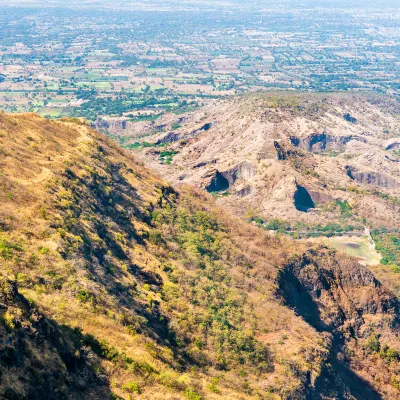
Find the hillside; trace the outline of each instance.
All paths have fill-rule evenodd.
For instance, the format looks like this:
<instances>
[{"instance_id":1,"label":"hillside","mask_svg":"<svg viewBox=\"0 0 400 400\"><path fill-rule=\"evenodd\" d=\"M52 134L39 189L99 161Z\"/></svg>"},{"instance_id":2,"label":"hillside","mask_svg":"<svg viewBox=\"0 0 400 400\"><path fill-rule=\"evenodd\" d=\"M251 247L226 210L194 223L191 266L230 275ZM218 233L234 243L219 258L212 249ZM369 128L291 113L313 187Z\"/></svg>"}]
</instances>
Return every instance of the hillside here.
<instances>
[{"instance_id":1,"label":"hillside","mask_svg":"<svg viewBox=\"0 0 400 400\"><path fill-rule=\"evenodd\" d=\"M358 216L389 225L400 224L398 209L400 192L400 142L399 103L395 100L374 95L334 94L254 94L218 103L182 117L177 128L146 139L150 142L169 145L168 149L174 152L171 163L165 161L160 168L160 156L166 160L162 153L166 148L142 148L143 157L173 182L191 183L215 192L227 192L220 201L242 212L250 206L266 217L279 216L284 219L312 221L334 219L335 209L327 209L330 202L340 199L356 205ZM307 216L303 211L310 211Z\"/></svg>"},{"instance_id":2,"label":"hillside","mask_svg":"<svg viewBox=\"0 0 400 400\"><path fill-rule=\"evenodd\" d=\"M301 399L305 398L390 399L400 398L398 300L364 266L321 245L310 245L270 236L257 227L226 214L216 203L212 195L184 185L174 188L160 179L104 136L76 120L48 121L31 114L19 115L0 114L0 318L0 396L6 399L230 399Z\"/></svg>"},{"instance_id":3,"label":"hillside","mask_svg":"<svg viewBox=\"0 0 400 400\"><path fill-rule=\"evenodd\" d=\"M186 115L165 120L164 131L139 139L130 136L129 128L119 139L129 148L133 148L140 158L174 184L188 183L207 190L215 195L219 204L229 208L233 213L251 218L266 229L283 231L295 237L312 237L322 235L336 236L340 235L363 236L366 227L370 229L385 264L400 265L400 140L399 102L394 99L371 94L324 94L268 93L243 96L217 103ZM349 245L362 247L360 251L366 253L365 258L374 260L379 257L369 243L352 238ZM390 237L395 237L398 242L392 242Z\"/></svg>"}]
</instances>

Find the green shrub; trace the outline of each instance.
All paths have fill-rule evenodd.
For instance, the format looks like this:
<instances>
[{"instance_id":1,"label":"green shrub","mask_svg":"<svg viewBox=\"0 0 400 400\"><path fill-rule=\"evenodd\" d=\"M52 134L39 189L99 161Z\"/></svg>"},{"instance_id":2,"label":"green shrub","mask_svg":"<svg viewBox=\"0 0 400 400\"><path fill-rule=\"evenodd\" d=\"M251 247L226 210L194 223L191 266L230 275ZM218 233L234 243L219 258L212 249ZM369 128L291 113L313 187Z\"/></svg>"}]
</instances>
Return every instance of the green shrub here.
<instances>
[{"instance_id":1,"label":"green shrub","mask_svg":"<svg viewBox=\"0 0 400 400\"><path fill-rule=\"evenodd\" d=\"M8 331L12 331L15 329L15 325L14 318L7 312L3 314L2 321L2 322Z\"/></svg>"},{"instance_id":2,"label":"green shrub","mask_svg":"<svg viewBox=\"0 0 400 400\"><path fill-rule=\"evenodd\" d=\"M81 303L94 302L95 299L94 295L85 290L81 289L80 289L76 295L77 300L81 302Z\"/></svg>"},{"instance_id":3,"label":"green shrub","mask_svg":"<svg viewBox=\"0 0 400 400\"><path fill-rule=\"evenodd\" d=\"M388 362L391 363L389 362L397 361L399 358L399 354L395 349L391 348L386 345L382 345L379 353L380 357L384 359Z\"/></svg>"},{"instance_id":4,"label":"green shrub","mask_svg":"<svg viewBox=\"0 0 400 400\"><path fill-rule=\"evenodd\" d=\"M134 382L130 382L122 386L122 389L128 392L137 394L141 394L142 391L138 383Z\"/></svg>"},{"instance_id":5,"label":"green shrub","mask_svg":"<svg viewBox=\"0 0 400 400\"><path fill-rule=\"evenodd\" d=\"M15 255L17 252L21 252L23 250L21 245L18 244L6 239L0 238L0 255L3 259L8 260L12 259Z\"/></svg>"},{"instance_id":6,"label":"green shrub","mask_svg":"<svg viewBox=\"0 0 400 400\"><path fill-rule=\"evenodd\" d=\"M42 254L49 254L50 250L49 248L45 247L39 247L39 253Z\"/></svg>"},{"instance_id":7,"label":"green shrub","mask_svg":"<svg viewBox=\"0 0 400 400\"><path fill-rule=\"evenodd\" d=\"M162 236L162 234L158 231L151 231L149 235L149 242L155 245L160 245L164 242Z\"/></svg>"},{"instance_id":8,"label":"green shrub","mask_svg":"<svg viewBox=\"0 0 400 400\"><path fill-rule=\"evenodd\" d=\"M184 393L185 397L189 400L202 400L202 396L194 390L189 388L187 388Z\"/></svg>"},{"instance_id":9,"label":"green shrub","mask_svg":"<svg viewBox=\"0 0 400 400\"><path fill-rule=\"evenodd\" d=\"M168 388L175 390L184 390L184 385L178 380L178 376L174 373L169 371L161 372L157 379L158 382L162 385Z\"/></svg>"},{"instance_id":10,"label":"green shrub","mask_svg":"<svg viewBox=\"0 0 400 400\"><path fill-rule=\"evenodd\" d=\"M347 200L341 201L342 200L337 200L336 203L337 206L339 206L342 217L347 218L352 216L351 210L352 212L352 207L348 202Z\"/></svg>"},{"instance_id":11,"label":"green shrub","mask_svg":"<svg viewBox=\"0 0 400 400\"><path fill-rule=\"evenodd\" d=\"M400 390L400 377L398 376L396 376L392 375L390 379L390 382L391 386L392 386L397 389Z\"/></svg>"},{"instance_id":12,"label":"green shrub","mask_svg":"<svg viewBox=\"0 0 400 400\"><path fill-rule=\"evenodd\" d=\"M371 334L367 341L365 345L365 349L370 353L375 353L380 351L380 346L379 337L375 334Z\"/></svg>"},{"instance_id":13,"label":"green shrub","mask_svg":"<svg viewBox=\"0 0 400 400\"><path fill-rule=\"evenodd\" d=\"M221 392L219 388L217 386L219 382L219 378L217 377L213 377L211 383L206 387L212 392L218 394L222 393Z\"/></svg>"}]
</instances>

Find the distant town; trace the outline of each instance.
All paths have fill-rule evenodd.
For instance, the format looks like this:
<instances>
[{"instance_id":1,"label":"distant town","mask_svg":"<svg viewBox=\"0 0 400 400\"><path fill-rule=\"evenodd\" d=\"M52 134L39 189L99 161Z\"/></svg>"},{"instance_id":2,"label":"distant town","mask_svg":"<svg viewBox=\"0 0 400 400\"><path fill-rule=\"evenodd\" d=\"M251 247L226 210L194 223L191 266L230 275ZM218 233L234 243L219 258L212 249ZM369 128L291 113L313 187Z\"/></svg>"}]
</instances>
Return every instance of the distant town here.
<instances>
[{"instance_id":1,"label":"distant town","mask_svg":"<svg viewBox=\"0 0 400 400\"><path fill-rule=\"evenodd\" d=\"M249 91L282 90L315 91L362 91L371 90L396 96L400 95L400 14L398 9L304 8L292 9L277 6L260 10L251 7L245 8L207 7L200 4L186 9L169 3L162 11L148 6L129 7L125 9L98 7L59 6L43 8L34 4L15 7L0 2L0 109L11 112L37 112L44 117L57 118L65 116L82 117L94 121L104 116L114 116L132 121L155 120L166 112L182 113L194 109L214 99Z\"/></svg>"}]
</instances>

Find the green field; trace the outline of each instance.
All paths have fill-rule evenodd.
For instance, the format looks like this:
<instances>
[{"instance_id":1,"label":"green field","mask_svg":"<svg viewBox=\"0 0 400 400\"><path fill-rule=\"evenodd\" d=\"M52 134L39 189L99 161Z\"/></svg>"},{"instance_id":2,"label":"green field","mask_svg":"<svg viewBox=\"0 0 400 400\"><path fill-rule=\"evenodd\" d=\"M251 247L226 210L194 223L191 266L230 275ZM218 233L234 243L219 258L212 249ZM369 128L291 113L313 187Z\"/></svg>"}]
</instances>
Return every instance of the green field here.
<instances>
[{"instance_id":1,"label":"green field","mask_svg":"<svg viewBox=\"0 0 400 400\"><path fill-rule=\"evenodd\" d=\"M55 117L55 118L59 117L61 112L62 112L62 108L54 107L45 107L41 109L40 108L39 114L40 116L47 117Z\"/></svg>"},{"instance_id":2,"label":"green field","mask_svg":"<svg viewBox=\"0 0 400 400\"><path fill-rule=\"evenodd\" d=\"M78 83L80 85L78 86L83 86L94 87L98 89L109 90L113 87L112 86L110 82L95 82L83 81Z\"/></svg>"},{"instance_id":3,"label":"green field","mask_svg":"<svg viewBox=\"0 0 400 400\"><path fill-rule=\"evenodd\" d=\"M171 68L147 68L147 72L150 74L166 74L171 71Z\"/></svg>"},{"instance_id":4,"label":"green field","mask_svg":"<svg viewBox=\"0 0 400 400\"><path fill-rule=\"evenodd\" d=\"M373 245L369 241L367 236L360 237L352 236L335 236L337 237L325 238L320 238L319 241L321 241L326 245L351 256L364 260L367 265L376 265L380 263L381 256L375 249Z\"/></svg>"},{"instance_id":5,"label":"green field","mask_svg":"<svg viewBox=\"0 0 400 400\"><path fill-rule=\"evenodd\" d=\"M99 80L103 77L99 73L91 72L87 73L83 73L74 75L76 79L87 81L92 81Z\"/></svg>"}]
</instances>

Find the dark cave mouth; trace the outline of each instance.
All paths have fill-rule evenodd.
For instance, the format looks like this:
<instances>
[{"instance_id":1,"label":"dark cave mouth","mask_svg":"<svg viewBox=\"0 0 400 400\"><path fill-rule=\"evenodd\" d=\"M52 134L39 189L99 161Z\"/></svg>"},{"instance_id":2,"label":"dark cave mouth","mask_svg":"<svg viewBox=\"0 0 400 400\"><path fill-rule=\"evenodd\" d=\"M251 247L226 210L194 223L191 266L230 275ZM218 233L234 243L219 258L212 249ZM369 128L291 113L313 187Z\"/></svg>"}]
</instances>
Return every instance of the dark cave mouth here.
<instances>
[{"instance_id":1,"label":"dark cave mouth","mask_svg":"<svg viewBox=\"0 0 400 400\"><path fill-rule=\"evenodd\" d=\"M309 193L305 187L298 185L297 184L297 189L294 195L294 204L297 210L302 212L306 212L310 209L314 209L315 205Z\"/></svg>"},{"instance_id":2,"label":"dark cave mouth","mask_svg":"<svg viewBox=\"0 0 400 400\"><path fill-rule=\"evenodd\" d=\"M229 189L230 185L228 179L223 176L218 170L215 175L205 189L209 192L212 193L225 191Z\"/></svg>"}]
</instances>

